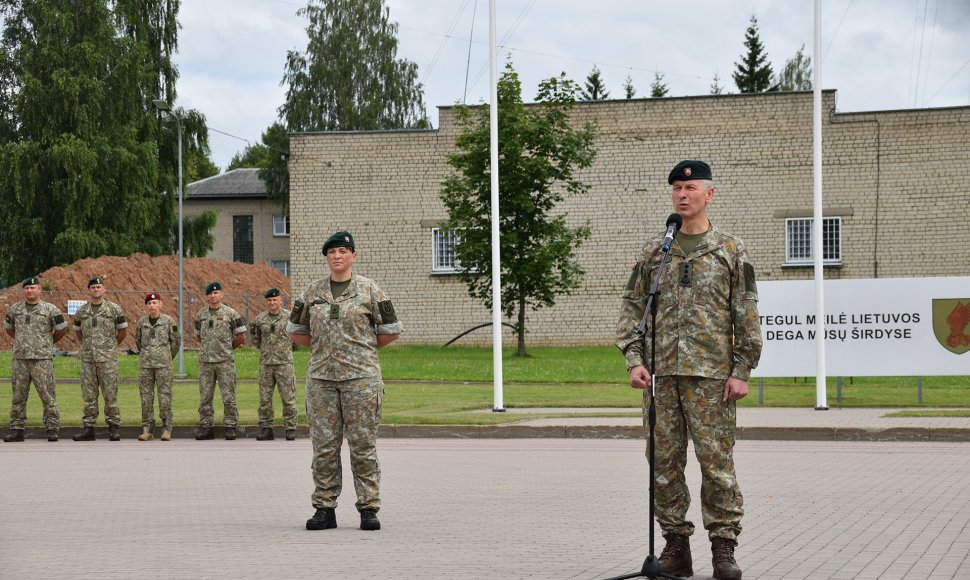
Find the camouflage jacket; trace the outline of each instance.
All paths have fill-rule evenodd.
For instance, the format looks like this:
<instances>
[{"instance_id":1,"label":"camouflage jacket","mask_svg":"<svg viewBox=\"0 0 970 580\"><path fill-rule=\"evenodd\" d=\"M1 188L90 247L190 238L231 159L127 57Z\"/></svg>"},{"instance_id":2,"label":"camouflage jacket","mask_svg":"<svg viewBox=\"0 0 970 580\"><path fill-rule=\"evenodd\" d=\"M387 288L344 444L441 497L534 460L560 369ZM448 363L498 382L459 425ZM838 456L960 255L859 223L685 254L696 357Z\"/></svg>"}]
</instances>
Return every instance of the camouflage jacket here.
<instances>
[{"instance_id":1,"label":"camouflage jacket","mask_svg":"<svg viewBox=\"0 0 970 580\"><path fill-rule=\"evenodd\" d=\"M401 334L403 329L388 295L372 280L355 274L345 291L338 297L332 297L329 277L312 282L294 305L286 331L290 333L311 335L311 353L307 375L312 378L334 381L342 381L359 378L380 376L380 366L377 351L377 334Z\"/></svg>"},{"instance_id":2,"label":"camouflage jacket","mask_svg":"<svg viewBox=\"0 0 970 580\"><path fill-rule=\"evenodd\" d=\"M690 255L685 255L676 240L671 249L671 257L660 280L657 316L656 376L679 375L726 379L729 375L747 381L760 358L762 342L757 306L758 297L754 270L741 240L720 230L712 224L704 239ZM654 238L643 250L634 266L624 292L616 332L616 345L624 353L628 370L639 365L650 367L649 345L637 330L645 309L645 299L663 257L659 250L663 235ZM649 319L645 337L650 336Z\"/></svg>"},{"instance_id":3,"label":"camouflage jacket","mask_svg":"<svg viewBox=\"0 0 970 580\"><path fill-rule=\"evenodd\" d=\"M171 365L172 360L178 352L180 339L177 323L168 315L161 314L153 326L148 315L144 316L137 321L135 336L136 346L139 352L139 363L142 368L163 368Z\"/></svg>"},{"instance_id":4,"label":"camouflage jacket","mask_svg":"<svg viewBox=\"0 0 970 580\"><path fill-rule=\"evenodd\" d=\"M259 314L250 324L250 333L254 346L260 349L260 364L267 365L273 365L293 363L293 350L295 345L291 341L287 332L287 326L290 310L282 309L275 316L266 311Z\"/></svg>"},{"instance_id":5,"label":"camouflage jacket","mask_svg":"<svg viewBox=\"0 0 970 580\"><path fill-rule=\"evenodd\" d=\"M13 358L22 359L53 359L53 335L55 331L67 329L67 323L62 313L53 305L44 301L39 301L32 311L27 310L25 301L20 301L10 307L5 317L4 324L5 329L15 331L15 336L13 346Z\"/></svg>"},{"instance_id":6,"label":"camouflage jacket","mask_svg":"<svg viewBox=\"0 0 970 580\"><path fill-rule=\"evenodd\" d=\"M117 360L117 331L129 327L124 313L119 305L104 299L100 308L95 312L90 302L84 304L75 313L73 321L73 328L75 332L80 331L82 338L80 344L80 359L85 362L106 362L110 360Z\"/></svg>"},{"instance_id":7,"label":"camouflage jacket","mask_svg":"<svg viewBox=\"0 0 970 580\"><path fill-rule=\"evenodd\" d=\"M200 337L201 344L199 358L199 362L212 363L233 361L232 339L237 334L247 332L246 323L233 308L224 304L214 311L207 306L203 307L196 316L194 321L195 329Z\"/></svg>"}]
</instances>

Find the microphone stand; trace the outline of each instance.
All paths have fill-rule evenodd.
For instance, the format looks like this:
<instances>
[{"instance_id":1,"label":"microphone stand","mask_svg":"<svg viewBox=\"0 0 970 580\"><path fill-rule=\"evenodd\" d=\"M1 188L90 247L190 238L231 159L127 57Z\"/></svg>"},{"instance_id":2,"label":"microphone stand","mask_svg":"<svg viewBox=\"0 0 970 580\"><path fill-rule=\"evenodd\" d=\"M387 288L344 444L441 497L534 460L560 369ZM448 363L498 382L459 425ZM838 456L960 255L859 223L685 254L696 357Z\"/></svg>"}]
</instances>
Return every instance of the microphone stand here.
<instances>
[{"instance_id":1,"label":"microphone stand","mask_svg":"<svg viewBox=\"0 0 970 580\"><path fill-rule=\"evenodd\" d=\"M655 437L656 415L655 395L656 383L656 325L657 299L659 295L658 287L665 265L670 261L670 250L662 251L663 255L659 268L646 297L644 314L637 328L641 335L645 334L648 316L650 320L651 371L650 398L648 413L649 505L649 552L639 572L614 577L607 580L623 580L642 576L650 579L663 578L674 580L681 580L679 576L672 575L661 571L659 561L655 554Z\"/></svg>"}]
</instances>

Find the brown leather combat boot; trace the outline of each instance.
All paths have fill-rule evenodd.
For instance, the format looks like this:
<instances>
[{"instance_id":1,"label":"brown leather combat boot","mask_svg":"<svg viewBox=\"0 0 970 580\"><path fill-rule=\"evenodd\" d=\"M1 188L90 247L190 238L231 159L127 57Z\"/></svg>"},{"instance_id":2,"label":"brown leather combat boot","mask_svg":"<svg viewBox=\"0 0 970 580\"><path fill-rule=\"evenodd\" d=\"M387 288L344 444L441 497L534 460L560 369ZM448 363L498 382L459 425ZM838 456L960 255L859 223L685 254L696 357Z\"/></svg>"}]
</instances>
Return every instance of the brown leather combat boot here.
<instances>
[{"instance_id":1,"label":"brown leather combat boot","mask_svg":"<svg viewBox=\"0 0 970 580\"><path fill-rule=\"evenodd\" d=\"M742 577L742 572L736 562L734 555L734 551L737 541L715 536L712 540L712 553L713 557L712 561L714 570L714 578L721 580L740 580Z\"/></svg>"},{"instance_id":2,"label":"brown leather combat boot","mask_svg":"<svg viewBox=\"0 0 970 580\"><path fill-rule=\"evenodd\" d=\"M171 440L172 434L171 429L169 428L164 428L162 433L161 436L161 440L163 441L167 441Z\"/></svg>"},{"instance_id":3,"label":"brown leather combat boot","mask_svg":"<svg viewBox=\"0 0 970 580\"><path fill-rule=\"evenodd\" d=\"M664 573L682 577L689 577L693 575L692 562L689 540L688 536L676 534L670 534L665 536L666 544L658 560L660 565L660 571Z\"/></svg>"},{"instance_id":4,"label":"brown leather combat boot","mask_svg":"<svg viewBox=\"0 0 970 580\"><path fill-rule=\"evenodd\" d=\"M153 440L153 430L147 427L143 427L143 431L137 438L138 441L149 441Z\"/></svg>"}]
</instances>

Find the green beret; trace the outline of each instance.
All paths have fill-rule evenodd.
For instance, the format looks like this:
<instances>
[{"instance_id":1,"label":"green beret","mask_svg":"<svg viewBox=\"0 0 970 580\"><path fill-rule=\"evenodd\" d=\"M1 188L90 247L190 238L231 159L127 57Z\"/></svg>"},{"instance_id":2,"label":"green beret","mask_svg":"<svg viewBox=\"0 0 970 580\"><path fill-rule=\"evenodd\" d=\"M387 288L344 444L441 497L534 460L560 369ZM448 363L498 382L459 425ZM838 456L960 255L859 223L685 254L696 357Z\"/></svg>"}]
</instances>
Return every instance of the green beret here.
<instances>
[{"instance_id":1,"label":"green beret","mask_svg":"<svg viewBox=\"0 0 970 580\"><path fill-rule=\"evenodd\" d=\"M279 289L275 288L271 288L264 292L264 298L268 298L281 296L281 293Z\"/></svg>"},{"instance_id":2,"label":"green beret","mask_svg":"<svg viewBox=\"0 0 970 580\"><path fill-rule=\"evenodd\" d=\"M21 286L25 287L29 285L40 285L41 283L38 277L29 277L25 279L24 279Z\"/></svg>"},{"instance_id":3,"label":"green beret","mask_svg":"<svg viewBox=\"0 0 970 580\"><path fill-rule=\"evenodd\" d=\"M89 280L87 285L89 289L92 285L104 285L104 282L102 277L98 276L93 278Z\"/></svg>"},{"instance_id":4,"label":"green beret","mask_svg":"<svg viewBox=\"0 0 970 580\"><path fill-rule=\"evenodd\" d=\"M322 254L326 255L329 249L335 247L346 247L354 251L355 247L352 234L346 231L338 231L329 237L322 247Z\"/></svg>"},{"instance_id":5,"label":"green beret","mask_svg":"<svg viewBox=\"0 0 970 580\"><path fill-rule=\"evenodd\" d=\"M668 177L668 184L672 184L675 181L702 180L712 180L713 176L710 166L706 163L702 161L692 160L684 160L677 164L670 173Z\"/></svg>"},{"instance_id":6,"label":"green beret","mask_svg":"<svg viewBox=\"0 0 970 580\"><path fill-rule=\"evenodd\" d=\"M222 292L223 288L220 282L216 281L211 283L207 286L205 290L205 294L208 295L217 290Z\"/></svg>"}]
</instances>

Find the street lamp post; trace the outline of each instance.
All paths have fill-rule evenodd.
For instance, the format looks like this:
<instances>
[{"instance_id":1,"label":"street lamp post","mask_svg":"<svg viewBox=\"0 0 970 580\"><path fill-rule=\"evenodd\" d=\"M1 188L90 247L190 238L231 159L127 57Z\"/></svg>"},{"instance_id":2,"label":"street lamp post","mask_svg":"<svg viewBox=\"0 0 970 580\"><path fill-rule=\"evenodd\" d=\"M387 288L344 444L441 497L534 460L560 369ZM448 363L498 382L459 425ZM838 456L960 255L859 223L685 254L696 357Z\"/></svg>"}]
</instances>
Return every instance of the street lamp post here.
<instances>
[{"instance_id":1,"label":"street lamp post","mask_svg":"<svg viewBox=\"0 0 970 580\"><path fill-rule=\"evenodd\" d=\"M184 269L183 260L184 256L183 233L183 194L182 190L183 178L182 143L182 129L179 116L173 111L171 105L164 100L158 99L153 101L155 108L161 112L171 115L175 120L177 127L178 159L178 323L180 338L178 354L178 377L185 378L184 355L184 343L185 339L183 319L184 307Z\"/></svg>"}]
</instances>

